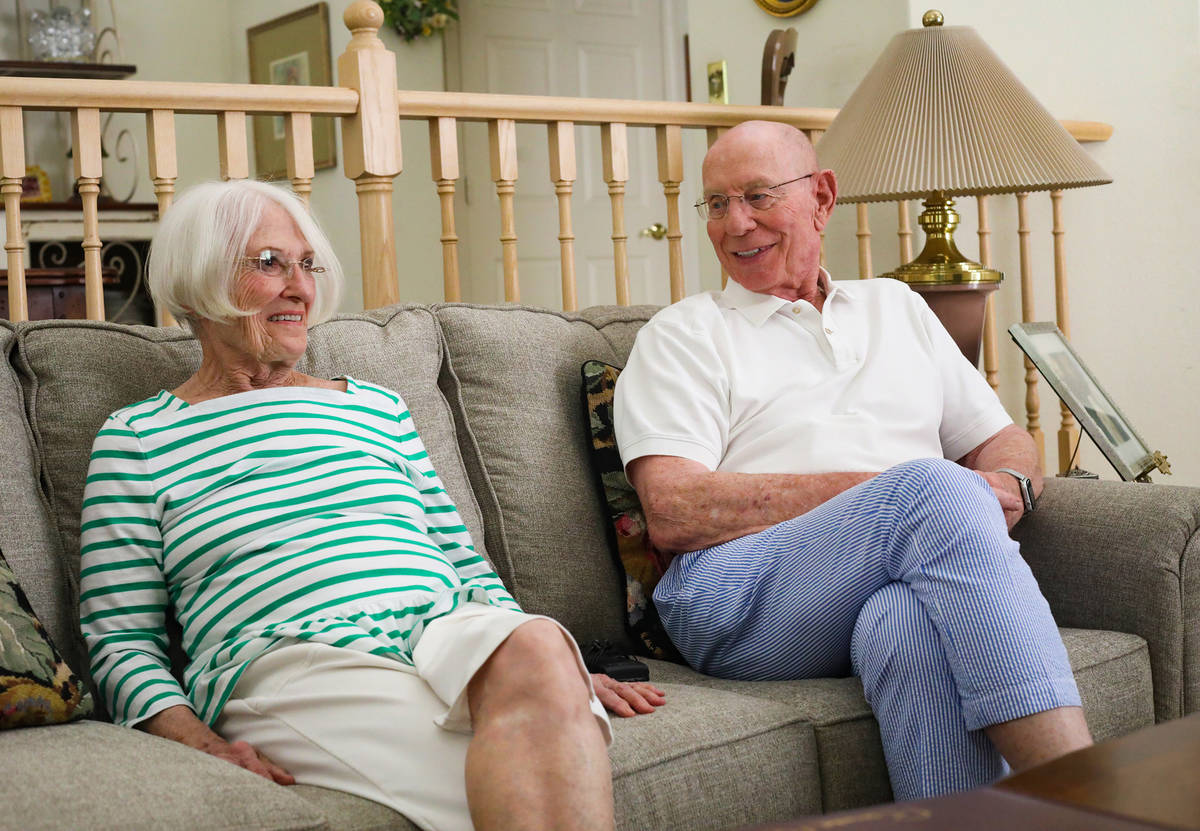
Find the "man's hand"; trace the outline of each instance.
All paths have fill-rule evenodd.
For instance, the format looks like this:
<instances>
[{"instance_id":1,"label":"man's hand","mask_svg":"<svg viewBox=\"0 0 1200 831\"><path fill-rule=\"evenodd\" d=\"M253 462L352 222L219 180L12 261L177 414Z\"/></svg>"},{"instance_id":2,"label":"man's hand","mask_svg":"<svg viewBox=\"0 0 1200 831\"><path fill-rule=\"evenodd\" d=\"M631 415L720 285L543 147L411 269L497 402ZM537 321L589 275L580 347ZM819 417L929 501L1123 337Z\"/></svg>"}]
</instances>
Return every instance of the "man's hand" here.
<instances>
[{"instance_id":1,"label":"man's hand","mask_svg":"<svg viewBox=\"0 0 1200 831\"><path fill-rule=\"evenodd\" d=\"M1003 511L1008 529L1011 530L1024 514L1024 503L1017 480L1012 476L1006 473L991 471L976 471L990 485L998 500Z\"/></svg>"},{"instance_id":2,"label":"man's hand","mask_svg":"<svg viewBox=\"0 0 1200 831\"><path fill-rule=\"evenodd\" d=\"M986 480L995 494L1003 510L1008 529L1012 529L1024 514L1024 502L1017 480L1009 474L997 472L999 468L1009 467L1024 472L1029 476L1035 498L1041 494L1043 483L1040 456L1029 433L1015 425L1009 424L957 461L962 465L976 472Z\"/></svg>"},{"instance_id":3,"label":"man's hand","mask_svg":"<svg viewBox=\"0 0 1200 831\"><path fill-rule=\"evenodd\" d=\"M281 785L294 785L294 777L247 742L241 741L230 743L214 732L195 715L191 709L182 704L163 710L137 725L138 729L184 744L237 765Z\"/></svg>"},{"instance_id":4,"label":"man's hand","mask_svg":"<svg viewBox=\"0 0 1200 831\"><path fill-rule=\"evenodd\" d=\"M620 717L631 717L637 714L648 714L666 703L664 691L647 682L619 682L607 675L592 673L591 678L598 698L607 710Z\"/></svg>"}]
</instances>

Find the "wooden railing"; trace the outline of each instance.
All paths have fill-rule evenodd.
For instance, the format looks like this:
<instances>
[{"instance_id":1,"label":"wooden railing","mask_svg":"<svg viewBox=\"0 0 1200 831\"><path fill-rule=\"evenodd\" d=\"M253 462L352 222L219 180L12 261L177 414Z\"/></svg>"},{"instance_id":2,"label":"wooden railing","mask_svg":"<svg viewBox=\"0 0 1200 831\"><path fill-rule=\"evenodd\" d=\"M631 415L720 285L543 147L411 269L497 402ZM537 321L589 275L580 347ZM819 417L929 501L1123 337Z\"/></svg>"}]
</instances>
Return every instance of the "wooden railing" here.
<instances>
[{"instance_id":1,"label":"wooden railing","mask_svg":"<svg viewBox=\"0 0 1200 831\"><path fill-rule=\"evenodd\" d=\"M516 149L517 124L544 126L550 173L557 203L562 308L572 311L578 305L572 201L579 168L575 143L575 125L599 126L603 177L611 205L612 272L617 303L627 305L631 297L624 199L630 176L630 129L654 129L658 178L666 207L670 299L684 297L684 262L679 197L684 175L684 130L703 131L709 145L724 130L747 119L768 118L802 128L816 144L837 112L831 109L716 105L460 93L399 91L394 58L377 36L383 15L375 3L359 0L343 15L353 37L338 61L339 88L128 81L0 78L0 186L6 217L9 308L13 321L27 318L20 196L25 167L23 121L25 111L52 110L70 113L74 172L81 198L87 317L104 319L97 203L101 174L101 112L144 113L151 178L160 213L170 208L178 172L175 126L177 113L215 116L222 178L248 178L247 115L280 114L285 117L287 175L294 190L307 200L314 176L312 117L339 116L343 132L344 174L354 182L358 200L364 306L374 308L401 300L392 201L394 181L401 172L400 120L428 122L432 177L440 208L444 295L447 300L463 299L454 197L460 177L459 123L487 123L491 172L500 214L499 233L505 300L519 301L521 293L514 199L519 183ZM1056 318L1064 332L1069 331L1068 296L1062 242L1061 192L1052 193ZM1033 268L1030 256L1025 194L1016 195L1023 320L1033 320ZM866 205L858 205L856 234L860 277L872 277L872 238ZM1037 373L1026 363L1027 427L1043 443L1037 395ZM984 371L993 388L998 385L996 320L989 311L984 348ZM908 203L897 204L897 237L900 262L911 260L913 245ZM987 266L991 258L988 197L976 199L980 260ZM1093 122L1063 122L1079 141L1104 141L1111 133L1110 126ZM1059 448L1070 447L1078 429L1063 406Z\"/></svg>"}]
</instances>

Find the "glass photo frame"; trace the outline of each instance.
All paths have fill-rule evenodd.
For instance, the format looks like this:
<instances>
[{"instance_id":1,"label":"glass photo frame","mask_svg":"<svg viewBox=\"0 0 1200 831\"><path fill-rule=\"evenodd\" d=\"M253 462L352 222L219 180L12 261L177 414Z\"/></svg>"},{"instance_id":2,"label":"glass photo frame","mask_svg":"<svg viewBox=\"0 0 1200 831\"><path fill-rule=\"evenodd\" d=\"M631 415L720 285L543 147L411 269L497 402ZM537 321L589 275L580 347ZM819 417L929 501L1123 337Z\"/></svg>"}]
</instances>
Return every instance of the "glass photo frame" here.
<instances>
[{"instance_id":1,"label":"glass photo frame","mask_svg":"<svg viewBox=\"0 0 1200 831\"><path fill-rule=\"evenodd\" d=\"M332 78L328 5L323 1L247 29L250 82L257 84L278 84L331 86ZM254 117L253 126L256 178L271 180L285 178L287 173L284 115ZM312 124L314 170L332 167L337 164L333 117L313 117Z\"/></svg>"},{"instance_id":2,"label":"glass photo frame","mask_svg":"<svg viewBox=\"0 0 1200 831\"><path fill-rule=\"evenodd\" d=\"M1007 331L1069 409L1084 430L1125 481L1146 481L1147 474L1159 466L1160 455L1152 451L1084 364L1062 332L1053 322L1015 323Z\"/></svg>"}]
</instances>

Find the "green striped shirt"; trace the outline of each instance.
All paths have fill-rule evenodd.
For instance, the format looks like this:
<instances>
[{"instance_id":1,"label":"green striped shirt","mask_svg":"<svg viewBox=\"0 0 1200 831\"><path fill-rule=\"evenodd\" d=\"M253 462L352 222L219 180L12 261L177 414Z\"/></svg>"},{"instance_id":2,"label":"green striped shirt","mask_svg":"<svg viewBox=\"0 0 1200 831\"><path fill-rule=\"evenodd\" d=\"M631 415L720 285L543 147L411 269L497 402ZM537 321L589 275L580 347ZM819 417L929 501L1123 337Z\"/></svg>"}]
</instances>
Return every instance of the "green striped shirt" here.
<instances>
[{"instance_id":1,"label":"green striped shirt","mask_svg":"<svg viewBox=\"0 0 1200 831\"><path fill-rule=\"evenodd\" d=\"M348 378L346 393L307 386L251 391L190 405L166 391L112 414L95 439L84 497L81 536L81 616L93 674L115 722L133 725L174 704L187 704L212 725L248 662L286 639L310 640L385 655L407 665L426 623L468 601L519 608L485 560L474 551L467 529L433 468L405 404L395 392ZM189 659L182 686L170 674L164 620L169 605L182 628L182 646Z\"/></svg>"}]
</instances>

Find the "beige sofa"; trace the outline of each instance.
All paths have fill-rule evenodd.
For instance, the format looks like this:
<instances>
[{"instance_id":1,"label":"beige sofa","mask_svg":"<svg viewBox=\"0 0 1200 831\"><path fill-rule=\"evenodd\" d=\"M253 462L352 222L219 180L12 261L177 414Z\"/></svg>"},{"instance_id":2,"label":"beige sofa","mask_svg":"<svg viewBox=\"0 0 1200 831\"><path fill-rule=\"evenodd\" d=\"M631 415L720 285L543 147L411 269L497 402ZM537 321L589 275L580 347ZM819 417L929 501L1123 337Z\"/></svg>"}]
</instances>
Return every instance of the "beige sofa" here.
<instances>
[{"instance_id":1,"label":"beige sofa","mask_svg":"<svg viewBox=\"0 0 1200 831\"><path fill-rule=\"evenodd\" d=\"M479 544L524 607L560 618L579 639L623 640L623 589L606 548L604 511L591 477L580 398L580 364L591 358L623 365L638 328L654 310L599 308L572 315L521 307L397 306L340 318L313 329L305 370L320 375L346 374L391 386L405 396L435 463ZM652 715L616 721L612 757L618 824L623 829L717 829L867 804L891 798L876 726L855 678L759 683L729 682L702 676L683 667L651 661L653 679L668 691L669 704ZM1062 627L1092 729L1100 740L1200 708L1200 541L1200 489L1050 479L1040 508L1016 532ZM197 364L198 345L183 331L80 322L0 324L0 546L55 641L77 670L85 670L76 624L79 506L91 439L107 412L181 382ZM0 731L6 778L0 827L30 829L411 828L403 818L370 802L309 786L280 787L189 748L93 719L67 725Z\"/></svg>"}]
</instances>

